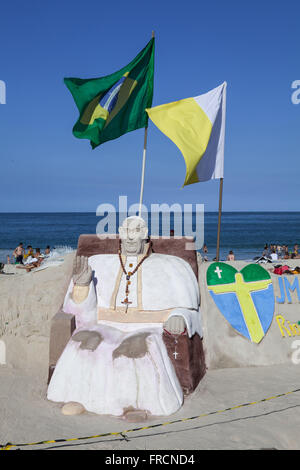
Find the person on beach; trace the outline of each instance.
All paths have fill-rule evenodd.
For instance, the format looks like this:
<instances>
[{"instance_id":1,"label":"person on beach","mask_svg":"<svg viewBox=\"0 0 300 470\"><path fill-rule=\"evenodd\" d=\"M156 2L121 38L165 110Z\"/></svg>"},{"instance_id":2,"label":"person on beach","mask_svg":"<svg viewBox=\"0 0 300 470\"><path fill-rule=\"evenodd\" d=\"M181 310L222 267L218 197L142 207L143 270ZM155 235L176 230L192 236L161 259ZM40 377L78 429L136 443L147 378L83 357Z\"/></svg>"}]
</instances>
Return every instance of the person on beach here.
<instances>
[{"instance_id":1,"label":"person on beach","mask_svg":"<svg viewBox=\"0 0 300 470\"><path fill-rule=\"evenodd\" d=\"M267 257L269 254L269 249L268 244L265 244L264 249L262 255L263 256Z\"/></svg>"},{"instance_id":2,"label":"person on beach","mask_svg":"<svg viewBox=\"0 0 300 470\"><path fill-rule=\"evenodd\" d=\"M278 255L278 259L282 257L282 246L278 245L277 244L276 251Z\"/></svg>"},{"instance_id":3,"label":"person on beach","mask_svg":"<svg viewBox=\"0 0 300 470\"><path fill-rule=\"evenodd\" d=\"M34 259L35 257L38 261L38 259L43 257L43 254L42 256L40 248L36 248L35 250Z\"/></svg>"},{"instance_id":4,"label":"person on beach","mask_svg":"<svg viewBox=\"0 0 300 470\"><path fill-rule=\"evenodd\" d=\"M270 244L269 257L272 258L272 254L275 253L276 253L276 245L272 244Z\"/></svg>"},{"instance_id":5,"label":"person on beach","mask_svg":"<svg viewBox=\"0 0 300 470\"><path fill-rule=\"evenodd\" d=\"M288 247L286 244L284 254L284 259L289 259L290 257L288 249Z\"/></svg>"},{"instance_id":6,"label":"person on beach","mask_svg":"<svg viewBox=\"0 0 300 470\"><path fill-rule=\"evenodd\" d=\"M45 250L44 253L46 256L50 255L51 250L49 245L48 245Z\"/></svg>"},{"instance_id":7,"label":"person on beach","mask_svg":"<svg viewBox=\"0 0 300 470\"><path fill-rule=\"evenodd\" d=\"M36 248L35 251L36 252L29 257L28 258L26 262L25 260L25 267L27 272L30 272L31 270L40 266L44 259L44 255L41 254L40 248Z\"/></svg>"},{"instance_id":8,"label":"person on beach","mask_svg":"<svg viewBox=\"0 0 300 470\"><path fill-rule=\"evenodd\" d=\"M23 260L24 252L23 244L21 241L18 246L15 249L13 253L13 255L15 259L15 264L23 264Z\"/></svg>"},{"instance_id":9,"label":"person on beach","mask_svg":"<svg viewBox=\"0 0 300 470\"><path fill-rule=\"evenodd\" d=\"M27 253L25 253L23 259L24 257L24 260L28 259L28 258L33 256L33 249L31 245L28 245L27 248Z\"/></svg>"},{"instance_id":10,"label":"person on beach","mask_svg":"<svg viewBox=\"0 0 300 470\"><path fill-rule=\"evenodd\" d=\"M271 253L271 260L273 261L277 261L278 259L278 254L277 254L275 249L273 248L272 252Z\"/></svg>"},{"instance_id":11,"label":"person on beach","mask_svg":"<svg viewBox=\"0 0 300 470\"><path fill-rule=\"evenodd\" d=\"M227 257L227 261L233 261L235 260L235 256L232 250L230 250L228 255Z\"/></svg>"},{"instance_id":12,"label":"person on beach","mask_svg":"<svg viewBox=\"0 0 300 470\"><path fill-rule=\"evenodd\" d=\"M37 267L40 265L44 258L44 255L41 254L41 252L40 248L36 248L35 251L35 253L33 253L33 249L29 256L25 259L23 264L28 268L32 269L33 267Z\"/></svg>"},{"instance_id":13,"label":"person on beach","mask_svg":"<svg viewBox=\"0 0 300 470\"><path fill-rule=\"evenodd\" d=\"M204 254L204 261L208 261L207 252L208 254L208 249L206 244L204 244L202 249Z\"/></svg>"},{"instance_id":14,"label":"person on beach","mask_svg":"<svg viewBox=\"0 0 300 470\"><path fill-rule=\"evenodd\" d=\"M30 272L31 270L40 266L43 260L44 259L40 257L37 261L36 258L35 258L27 264L24 266L27 272Z\"/></svg>"}]
</instances>

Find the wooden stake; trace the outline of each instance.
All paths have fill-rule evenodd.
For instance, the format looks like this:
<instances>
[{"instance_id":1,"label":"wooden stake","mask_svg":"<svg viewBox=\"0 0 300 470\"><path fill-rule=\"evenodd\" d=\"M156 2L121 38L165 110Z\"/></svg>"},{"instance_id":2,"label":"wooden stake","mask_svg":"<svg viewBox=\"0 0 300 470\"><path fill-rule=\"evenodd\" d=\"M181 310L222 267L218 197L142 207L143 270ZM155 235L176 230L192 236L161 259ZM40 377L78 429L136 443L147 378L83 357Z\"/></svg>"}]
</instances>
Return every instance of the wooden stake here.
<instances>
[{"instance_id":1,"label":"wooden stake","mask_svg":"<svg viewBox=\"0 0 300 470\"><path fill-rule=\"evenodd\" d=\"M223 178L220 178L219 197L219 204L218 223L217 242L216 261L219 261L220 240L221 221L222 205L223 186Z\"/></svg>"}]
</instances>

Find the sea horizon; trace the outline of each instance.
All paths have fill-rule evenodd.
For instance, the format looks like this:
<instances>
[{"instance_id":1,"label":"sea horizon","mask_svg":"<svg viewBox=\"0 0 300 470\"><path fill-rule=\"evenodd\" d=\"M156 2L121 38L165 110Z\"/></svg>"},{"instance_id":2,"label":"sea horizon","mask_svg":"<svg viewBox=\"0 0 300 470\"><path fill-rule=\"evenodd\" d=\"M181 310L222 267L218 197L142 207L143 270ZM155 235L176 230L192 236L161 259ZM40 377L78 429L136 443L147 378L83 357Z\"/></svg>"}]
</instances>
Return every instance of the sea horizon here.
<instances>
[{"instance_id":1,"label":"sea horizon","mask_svg":"<svg viewBox=\"0 0 300 470\"><path fill-rule=\"evenodd\" d=\"M97 212L95 211L17 211L0 211L0 215L3 214L70 214L68 213L75 214L94 214ZM285 210L277 211L263 210L257 211L253 210L243 211L228 211L222 210L222 214L227 213L259 213L257 214L264 213L272 213L270 214L279 213L300 213L300 211L283 211ZM205 211L205 213L218 213L217 209L216 211Z\"/></svg>"},{"instance_id":2,"label":"sea horizon","mask_svg":"<svg viewBox=\"0 0 300 470\"><path fill-rule=\"evenodd\" d=\"M76 249L79 236L87 233L96 234L97 223L106 216L98 216L93 212L1 212L0 217L0 261L5 262L7 255L11 256L14 249L21 241L26 249L29 244L35 248L39 247L43 251L47 245L62 250ZM277 211L222 211L220 246L220 259L225 260L230 249L234 252L236 259L251 260L262 254L265 244L288 245L291 252L295 243L300 244L300 211L281 212ZM216 255L218 216L218 211L206 211L204 215L204 242L208 248L208 259L213 259ZM116 211L116 232L118 229L118 215ZM174 216L171 212L170 223L171 229ZM199 241L201 233L197 234ZM184 233L183 225L183 234L190 235L190 233ZM193 226L195 233L197 227ZM202 246L196 246L199 250ZM160 231L162 225L160 220ZM151 225L149 229L151 236Z\"/></svg>"}]
</instances>

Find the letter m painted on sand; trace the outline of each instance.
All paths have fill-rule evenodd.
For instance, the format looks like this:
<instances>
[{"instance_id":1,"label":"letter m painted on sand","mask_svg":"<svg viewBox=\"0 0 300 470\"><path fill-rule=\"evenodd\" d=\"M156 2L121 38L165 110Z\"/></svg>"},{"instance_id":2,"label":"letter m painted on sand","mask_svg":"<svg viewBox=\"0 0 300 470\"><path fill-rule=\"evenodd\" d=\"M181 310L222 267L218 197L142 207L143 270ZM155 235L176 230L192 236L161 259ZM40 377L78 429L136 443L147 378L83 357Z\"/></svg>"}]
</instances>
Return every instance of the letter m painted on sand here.
<instances>
[{"instance_id":1,"label":"letter m painted on sand","mask_svg":"<svg viewBox=\"0 0 300 470\"><path fill-rule=\"evenodd\" d=\"M300 296L299 281L297 277L294 280L293 284L292 285L286 277L284 277L284 281L288 303L292 303L291 295L290 294L290 290L292 293L295 289L297 291L298 299L299 303L300 301Z\"/></svg>"}]
</instances>

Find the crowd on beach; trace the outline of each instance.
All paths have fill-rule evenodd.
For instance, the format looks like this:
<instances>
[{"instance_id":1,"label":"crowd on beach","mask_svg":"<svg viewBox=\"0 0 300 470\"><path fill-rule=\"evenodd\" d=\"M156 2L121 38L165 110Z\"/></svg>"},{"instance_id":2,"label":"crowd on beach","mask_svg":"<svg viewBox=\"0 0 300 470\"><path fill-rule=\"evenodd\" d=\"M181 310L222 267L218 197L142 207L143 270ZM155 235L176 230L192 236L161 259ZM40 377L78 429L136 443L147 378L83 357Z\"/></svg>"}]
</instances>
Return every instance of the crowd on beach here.
<instances>
[{"instance_id":1,"label":"crowd on beach","mask_svg":"<svg viewBox=\"0 0 300 470\"><path fill-rule=\"evenodd\" d=\"M269 244L271 245L266 244L263 251L262 256L271 260L271 261L275 261L281 259L295 259L300 258L298 244L296 243L293 248L293 250L289 250L289 249L288 245L283 245Z\"/></svg>"},{"instance_id":2,"label":"crowd on beach","mask_svg":"<svg viewBox=\"0 0 300 470\"><path fill-rule=\"evenodd\" d=\"M287 260L288 259L296 259L300 258L300 254L298 244L296 243L293 248L293 250L289 250L288 245L265 244L263 251L261 256L256 256L255 260L263 259L271 261L275 261L283 259ZM226 261L235 261L235 254L231 249L226 257ZM203 257L204 261L208 261L207 252L208 254L208 249L205 243L202 248ZM214 261L217 259L215 258L212 260Z\"/></svg>"},{"instance_id":3,"label":"crowd on beach","mask_svg":"<svg viewBox=\"0 0 300 470\"><path fill-rule=\"evenodd\" d=\"M49 244L45 249L43 254L40 248L33 249L31 245L27 245L27 252L24 248L22 242L20 242L13 252L13 259L12 261L8 255L7 258L7 264L11 264L22 265L19 267L23 267L27 270L30 270L36 267L39 267L46 257L47 258L50 254L51 250Z\"/></svg>"},{"instance_id":4,"label":"crowd on beach","mask_svg":"<svg viewBox=\"0 0 300 470\"><path fill-rule=\"evenodd\" d=\"M19 243L13 252L13 257L14 259L12 264L16 264L23 265L25 269L31 270L32 268L40 266L44 259L50 255L51 250L49 244L45 249L43 254L40 249L36 247L35 252L30 244L27 247L27 253L23 246L23 243ZM297 243L293 246L293 250L289 250L288 245L265 244L261 257L257 257L254 259L259 259L263 258L267 260L274 261L282 259L295 259L300 258L299 248ZM235 254L231 249L226 257L226 261L235 261ZM208 261L207 252L208 254L208 249L205 243L202 248L203 257L204 261ZM7 264L11 264L11 259L7 255Z\"/></svg>"}]
</instances>

